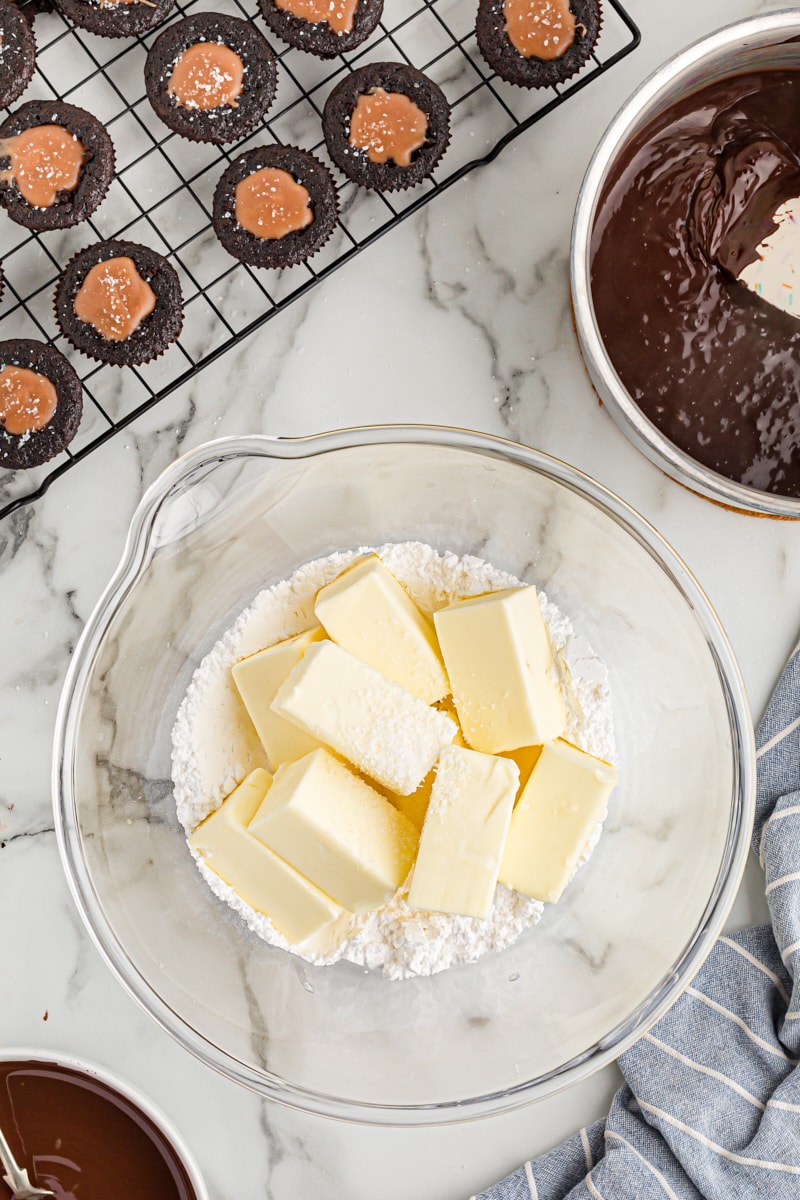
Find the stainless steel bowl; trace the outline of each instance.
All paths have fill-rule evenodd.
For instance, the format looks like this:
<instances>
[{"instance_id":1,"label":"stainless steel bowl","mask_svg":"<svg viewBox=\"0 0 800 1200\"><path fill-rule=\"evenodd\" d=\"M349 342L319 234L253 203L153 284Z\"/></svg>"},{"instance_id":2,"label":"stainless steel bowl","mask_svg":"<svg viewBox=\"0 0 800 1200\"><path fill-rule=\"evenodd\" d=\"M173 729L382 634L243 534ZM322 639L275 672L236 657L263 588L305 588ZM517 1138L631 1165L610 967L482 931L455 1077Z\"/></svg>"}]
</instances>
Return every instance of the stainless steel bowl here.
<instances>
[{"instance_id":1,"label":"stainless steel bowl","mask_svg":"<svg viewBox=\"0 0 800 1200\"><path fill-rule=\"evenodd\" d=\"M800 519L800 499L780 496L750 488L706 468L672 443L643 413L623 385L607 352L597 324L590 287L590 241L599 200L612 167L621 151L644 127L668 106L715 81L746 71L800 65L800 9L795 8L737 22L702 39L663 64L635 90L617 114L601 140L588 167L577 201L571 244L571 286L577 333L584 359L595 389L614 420L648 458L679 482L711 500L755 514Z\"/></svg>"}]
</instances>

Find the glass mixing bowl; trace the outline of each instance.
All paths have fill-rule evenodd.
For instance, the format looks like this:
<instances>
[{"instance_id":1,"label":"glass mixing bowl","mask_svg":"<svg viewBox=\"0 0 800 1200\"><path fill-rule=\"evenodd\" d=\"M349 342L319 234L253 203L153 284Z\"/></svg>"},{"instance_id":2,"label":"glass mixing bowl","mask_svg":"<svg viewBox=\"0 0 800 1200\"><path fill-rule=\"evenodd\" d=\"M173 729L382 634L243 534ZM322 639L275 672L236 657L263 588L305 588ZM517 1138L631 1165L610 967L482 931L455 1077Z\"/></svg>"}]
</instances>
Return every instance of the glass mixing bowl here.
<instances>
[{"instance_id":1,"label":"glass mixing bowl","mask_svg":"<svg viewBox=\"0 0 800 1200\"><path fill-rule=\"evenodd\" d=\"M691 979L722 928L744 867L753 815L754 738L740 676L725 635L696 580L658 534L618 498L572 468L526 447L456 429L379 426L286 441L258 436L225 439L201 447L176 462L149 488L134 516L121 565L90 619L72 661L59 708L54 765L54 800L60 848L73 895L93 938L120 980L157 1022L211 1067L269 1097L326 1116L390 1124L456 1121L511 1109L555 1091L611 1061L668 1009ZM395 983L348 963L316 968L257 939L207 888L193 865L175 814L170 782L171 726L198 662L258 591L310 560L336 550L408 539L476 555L543 588L609 665L621 777L597 852L554 907L510 949L434 976Z\"/></svg>"}]
</instances>

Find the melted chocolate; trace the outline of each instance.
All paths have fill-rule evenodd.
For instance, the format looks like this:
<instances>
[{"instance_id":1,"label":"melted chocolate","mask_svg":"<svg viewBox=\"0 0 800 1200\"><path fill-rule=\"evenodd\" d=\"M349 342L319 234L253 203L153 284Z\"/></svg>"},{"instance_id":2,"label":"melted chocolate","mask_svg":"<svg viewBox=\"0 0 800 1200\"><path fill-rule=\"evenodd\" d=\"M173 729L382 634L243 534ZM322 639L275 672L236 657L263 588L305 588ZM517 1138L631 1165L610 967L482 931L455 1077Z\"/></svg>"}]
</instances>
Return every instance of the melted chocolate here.
<instances>
[{"instance_id":1,"label":"melted chocolate","mask_svg":"<svg viewBox=\"0 0 800 1200\"><path fill-rule=\"evenodd\" d=\"M800 71L783 69L742 75L715 82L667 109L630 142L613 167L599 203L592 239L591 285L598 325L609 355L629 393L649 419L679 448L717 473L759 490L800 497L800 320L760 300L735 279L756 256L755 247L774 229L773 214L781 203L800 194Z\"/></svg>"},{"instance_id":2,"label":"melted chocolate","mask_svg":"<svg viewBox=\"0 0 800 1200\"><path fill-rule=\"evenodd\" d=\"M33 1184L51 1189L59 1200L105 1200L117 1196L145 1197L149 1200L196 1200L196 1193L180 1160L163 1134L143 1112L130 1101L96 1078L53 1063L21 1061L0 1063L0 1125L20 1166L26 1168ZM0 1200L13 1195L0 1177Z\"/></svg>"}]
</instances>

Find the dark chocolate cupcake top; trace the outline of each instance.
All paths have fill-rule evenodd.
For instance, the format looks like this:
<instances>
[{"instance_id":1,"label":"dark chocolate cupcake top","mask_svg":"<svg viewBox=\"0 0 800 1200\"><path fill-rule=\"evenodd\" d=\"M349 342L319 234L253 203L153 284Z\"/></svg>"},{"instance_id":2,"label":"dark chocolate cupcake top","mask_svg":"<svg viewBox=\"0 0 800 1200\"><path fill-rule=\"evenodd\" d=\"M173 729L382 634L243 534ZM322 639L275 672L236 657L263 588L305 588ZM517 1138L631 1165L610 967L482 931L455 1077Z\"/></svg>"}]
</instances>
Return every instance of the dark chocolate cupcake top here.
<instances>
[{"instance_id":1,"label":"dark chocolate cupcake top","mask_svg":"<svg viewBox=\"0 0 800 1200\"><path fill-rule=\"evenodd\" d=\"M22 93L33 75L36 53L36 44L30 19L10 0L0 0L0 106L11 105Z\"/></svg>"},{"instance_id":2,"label":"dark chocolate cupcake top","mask_svg":"<svg viewBox=\"0 0 800 1200\"><path fill-rule=\"evenodd\" d=\"M323 111L323 130L331 159L346 175L362 186L384 191L409 188L430 175L449 144L449 106L440 88L422 72L408 65L394 62L369 64L345 76L329 95Z\"/></svg>"},{"instance_id":3,"label":"dark chocolate cupcake top","mask_svg":"<svg viewBox=\"0 0 800 1200\"><path fill-rule=\"evenodd\" d=\"M234 160L222 175L215 191L213 211L213 227L222 244L235 257L254 266L281 268L297 264L318 251L331 235L338 217L338 201L334 180L327 168L311 153L290 146L268 145L251 150Z\"/></svg>"},{"instance_id":4,"label":"dark chocolate cupcake top","mask_svg":"<svg viewBox=\"0 0 800 1200\"><path fill-rule=\"evenodd\" d=\"M383 0L259 0L259 9L269 28L287 43L324 59L352 50L366 40L377 26L383 12Z\"/></svg>"},{"instance_id":5,"label":"dark chocolate cupcake top","mask_svg":"<svg viewBox=\"0 0 800 1200\"><path fill-rule=\"evenodd\" d=\"M67 265L57 286L55 298L56 317L64 336L78 349L102 362L120 366L141 364L157 357L178 337L183 323L183 307L179 279L173 267L158 253L138 243L111 240L97 243L80 252Z\"/></svg>"},{"instance_id":6,"label":"dark chocolate cupcake top","mask_svg":"<svg viewBox=\"0 0 800 1200\"><path fill-rule=\"evenodd\" d=\"M152 29L168 16L175 0L57 0L57 8L74 23L99 36L116 37L132 37L146 32Z\"/></svg>"},{"instance_id":7,"label":"dark chocolate cupcake top","mask_svg":"<svg viewBox=\"0 0 800 1200\"><path fill-rule=\"evenodd\" d=\"M114 172L115 159L113 143L104 126L84 109L58 101L31 101L22 105L0 125L0 202L16 222L36 231L70 227L86 219L98 206L106 194Z\"/></svg>"},{"instance_id":8,"label":"dark chocolate cupcake top","mask_svg":"<svg viewBox=\"0 0 800 1200\"><path fill-rule=\"evenodd\" d=\"M55 348L42 342L26 339L0 341L0 466L15 469L30 468L50 460L67 446L77 432L82 412L82 386L79 378L67 359Z\"/></svg>"},{"instance_id":9,"label":"dark chocolate cupcake top","mask_svg":"<svg viewBox=\"0 0 800 1200\"><path fill-rule=\"evenodd\" d=\"M157 115L174 131L192 140L222 143L233 141L245 136L258 126L274 99L277 79L276 59L267 41L253 25L241 19L214 13L201 13L171 25L160 34L149 51L145 66L145 80L148 98Z\"/></svg>"},{"instance_id":10,"label":"dark chocolate cupcake top","mask_svg":"<svg viewBox=\"0 0 800 1200\"><path fill-rule=\"evenodd\" d=\"M485 59L501 78L513 84L528 88L552 86L563 82L575 75L589 58L597 40L602 22L599 0L479 0L476 30L478 46Z\"/></svg>"}]
</instances>

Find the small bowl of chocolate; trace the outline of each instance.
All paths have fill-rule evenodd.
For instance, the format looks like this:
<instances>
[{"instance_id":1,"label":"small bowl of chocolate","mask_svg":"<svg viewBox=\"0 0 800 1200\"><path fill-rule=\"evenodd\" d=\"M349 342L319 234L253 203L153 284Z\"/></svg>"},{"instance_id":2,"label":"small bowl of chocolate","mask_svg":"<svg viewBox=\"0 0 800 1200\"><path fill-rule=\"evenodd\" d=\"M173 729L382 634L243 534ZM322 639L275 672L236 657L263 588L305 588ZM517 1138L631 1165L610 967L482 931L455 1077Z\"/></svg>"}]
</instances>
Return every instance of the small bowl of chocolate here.
<instances>
[{"instance_id":1,"label":"small bowl of chocolate","mask_svg":"<svg viewBox=\"0 0 800 1200\"><path fill-rule=\"evenodd\" d=\"M207 1190L184 1140L165 1116L140 1092L99 1066L57 1052L27 1049L4 1049L0 1055L0 1125L18 1166L26 1171L33 1186L51 1190L57 1200L99 1200L122 1192L155 1200L208 1200ZM0 1196L10 1195L0 1181Z\"/></svg>"},{"instance_id":2,"label":"small bowl of chocolate","mask_svg":"<svg viewBox=\"0 0 800 1200\"><path fill-rule=\"evenodd\" d=\"M732 508L764 516L800 518L800 128L800 12L793 10L739 21L708 36L664 64L637 88L608 127L589 165L577 203L571 246L571 286L577 333L592 383L617 424L654 463L695 492Z\"/></svg>"}]
</instances>

